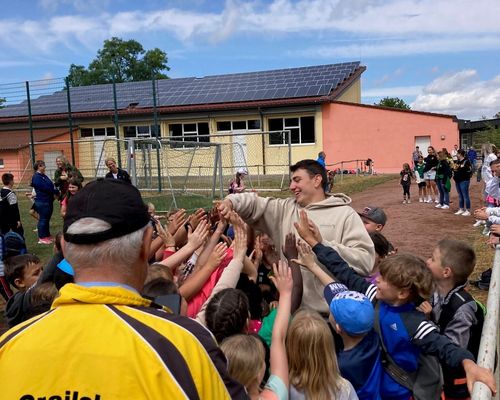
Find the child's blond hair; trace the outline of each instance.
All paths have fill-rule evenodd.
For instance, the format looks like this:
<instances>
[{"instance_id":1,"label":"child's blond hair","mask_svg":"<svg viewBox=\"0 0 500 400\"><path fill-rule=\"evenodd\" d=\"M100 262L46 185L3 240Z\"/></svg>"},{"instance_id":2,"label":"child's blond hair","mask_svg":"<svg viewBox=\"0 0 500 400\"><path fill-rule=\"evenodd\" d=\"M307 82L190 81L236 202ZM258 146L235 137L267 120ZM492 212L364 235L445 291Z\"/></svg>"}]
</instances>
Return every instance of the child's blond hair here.
<instances>
[{"instance_id":1,"label":"child's blond hair","mask_svg":"<svg viewBox=\"0 0 500 400\"><path fill-rule=\"evenodd\" d=\"M335 397L346 382L341 376L339 371L332 334L326 322L316 311L303 310L296 313L289 327L286 342L286 348L289 365L289 374L290 382L295 388L304 392L306 398L321 400L328 400Z\"/></svg>"},{"instance_id":2,"label":"child's blond hair","mask_svg":"<svg viewBox=\"0 0 500 400\"><path fill-rule=\"evenodd\" d=\"M433 290L433 281L432 274L426 266L426 263L420 258L410 254L399 254L385 258L379 265L379 270L383 279L398 289L408 289L410 293L409 302L419 302L429 298Z\"/></svg>"},{"instance_id":3,"label":"child's blond hair","mask_svg":"<svg viewBox=\"0 0 500 400\"><path fill-rule=\"evenodd\" d=\"M254 336L241 334L237 334L224 339L220 347L228 361L228 372L230 376L248 389L254 385L259 384L258 379L258 371L260 371L265 361L265 350L261 341Z\"/></svg>"}]
</instances>

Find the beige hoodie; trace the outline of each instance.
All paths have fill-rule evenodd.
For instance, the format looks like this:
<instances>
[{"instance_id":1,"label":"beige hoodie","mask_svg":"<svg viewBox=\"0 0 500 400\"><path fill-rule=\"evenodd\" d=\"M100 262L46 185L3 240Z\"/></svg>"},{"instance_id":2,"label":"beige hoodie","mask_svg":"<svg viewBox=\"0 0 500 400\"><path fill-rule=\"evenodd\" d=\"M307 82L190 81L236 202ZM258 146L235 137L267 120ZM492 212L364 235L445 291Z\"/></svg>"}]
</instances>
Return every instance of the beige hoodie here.
<instances>
[{"instance_id":1,"label":"beige hoodie","mask_svg":"<svg viewBox=\"0 0 500 400\"><path fill-rule=\"evenodd\" d=\"M347 263L357 272L361 275L366 276L370 274L373 267L375 255L373 243L367 232L359 215L349 206L351 199L343 194L336 194L328 196L325 200L302 207L298 204L294 198L280 199L268 197L259 197L253 193L232 194L227 197L232 203L234 210L249 224L255 229L266 233L273 239L276 249L281 249L287 234L291 232L297 234L293 224L299 220L299 211L305 209L310 219L318 226L323 238L323 244L334 248ZM320 312L328 312L329 308L323 297L323 285L310 271L302 267L303 284L304 288L302 305Z\"/></svg>"}]
</instances>

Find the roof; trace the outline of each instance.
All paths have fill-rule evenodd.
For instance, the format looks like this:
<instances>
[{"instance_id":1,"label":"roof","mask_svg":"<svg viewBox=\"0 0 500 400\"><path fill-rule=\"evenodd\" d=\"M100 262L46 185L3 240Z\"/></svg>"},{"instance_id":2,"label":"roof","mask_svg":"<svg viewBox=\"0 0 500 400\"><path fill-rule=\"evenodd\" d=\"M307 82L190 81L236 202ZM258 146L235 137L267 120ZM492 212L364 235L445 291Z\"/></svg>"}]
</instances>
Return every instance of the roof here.
<instances>
[{"instance_id":1,"label":"roof","mask_svg":"<svg viewBox=\"0 0 500 400\"><path fill-rule=\"evenodd\" d=\"M372 106L371 104L353 103L347 102L335 100L336 101L331 101L334 103L357 107L361 107L379 109L388 111L399 112L414 114L426 115L434 117L438 117L449 118L453 119L457 121L456 115L448 114L437 113L424 111L413 110L409 109L409 110L393 107L381 106L373 104Z\"/></svg>"},{"instance_id":2,"label":"roof","mask_svg":"<svg viewBox=\"0 0 500 400\"><path fill-rule=\"evenodd\" d=\"M30 139L28 133L24 130L18 130L14 131L4 131L0 136L0 150L15 150L30 146L29 145ZM34 131L34 138L35 142L43 142L64 134L66 134L69 132L67 128L60 128L58 129L53 129L45 131Z\"/></svg>"},{"instance_id":3,"label":"roof","mask_svg":"<svg viewBox=\"0 0 500 400\"><path fill-rule=\"evenodd\" d=\"M208 108L237 103L255 103L261 101L274 101L283 103L285 99L297 103L297 99L319 100L328 101L336 98L366 69L358 62L335 64L265 71L211 76L200 78L186 78L156 80L157 107L161 109L170 108L186 108L203 105ZM72 87L70 91L72 113L104 112L114 109L112 84ZM135 110L153 107L152 81L148 81L120 83L116 85L117 109L122 110ZM65 90L31 100L32 115L66 114L68 109ZM0 109L0 118L23 117L28 116L27 101Z\"/></svg>"},{"instance_id":4,"label":"roof","mask_svg":"<svg viewBox=\"0 0 500 400\"><path fill-rule=\"evenodd\" d=\"M459 122L459 129L462 131L467 131L484 130L492 127L496 128L500 126L500 118L494 118L492 119L485 119L473 121L460 119Z\"/></svg>"}]
</instances>

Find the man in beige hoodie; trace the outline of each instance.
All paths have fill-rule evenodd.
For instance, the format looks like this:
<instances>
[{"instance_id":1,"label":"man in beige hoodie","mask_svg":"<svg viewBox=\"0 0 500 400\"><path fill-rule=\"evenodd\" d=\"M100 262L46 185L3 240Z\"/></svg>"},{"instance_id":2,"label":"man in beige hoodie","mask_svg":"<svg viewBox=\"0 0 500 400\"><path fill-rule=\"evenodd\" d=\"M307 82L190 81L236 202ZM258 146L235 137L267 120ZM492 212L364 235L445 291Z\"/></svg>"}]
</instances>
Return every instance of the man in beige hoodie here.
<instances>
[{"instance_id":1,"label":"man in beige hoodie","mask_svg":"<svg viewBox=\"0 0 500 400\"><path fill-rule=\"evenodd\" d=\"M350 207L351 199L343 194L330 194L325 192L327 180L325 169L315 160L303 160L290 167L292 174L290 189L294 196L286 199L267 198L259 197L253 193L236 194L227 196L219 205L219 210L223 216L234 210L249 224L256 230L267 233L272 239L277 249L281 249L287 234L291 232L295 233L294 222L299 222L299 211L305 209L310 219L319 227L323 240L323 244L334 248L355 271L364 276L368 276L373 268L375 255L373 243L368 234L359 215ZM304 288L302 306L311 308L322 313L328 313L328 307L323 298L323 285L308 269L301 268Z\"/></svg>"}]
</instances>

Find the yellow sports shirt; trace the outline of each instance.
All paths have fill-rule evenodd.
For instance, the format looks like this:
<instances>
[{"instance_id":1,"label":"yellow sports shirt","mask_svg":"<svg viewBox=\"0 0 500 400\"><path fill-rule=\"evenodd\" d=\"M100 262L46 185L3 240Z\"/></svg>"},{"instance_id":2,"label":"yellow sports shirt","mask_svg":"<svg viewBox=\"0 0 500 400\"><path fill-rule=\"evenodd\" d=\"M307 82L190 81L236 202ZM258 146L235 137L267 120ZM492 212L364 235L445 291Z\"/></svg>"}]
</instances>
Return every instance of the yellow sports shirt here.
<instances>
[{"instance_id":1,"label":"yellow sports shirt","mask_svg":"<svg viewBox=\"0 0 500 400\"><path fill-rule=\"evenodd\" d=\"M225 359L211 335L203 326L188 318L174 315L150 307L151 302L122 287L86 287L68 283L62 289L51 310L16 326L0 337L0 390L2 399L39 400L184 399L213 399L248 398L243 387L230 379L227 374Z\"/></svg>"}]
</instances>

